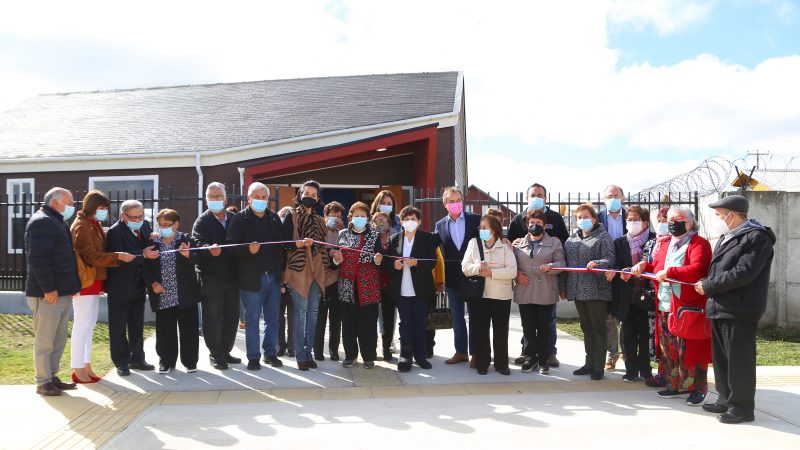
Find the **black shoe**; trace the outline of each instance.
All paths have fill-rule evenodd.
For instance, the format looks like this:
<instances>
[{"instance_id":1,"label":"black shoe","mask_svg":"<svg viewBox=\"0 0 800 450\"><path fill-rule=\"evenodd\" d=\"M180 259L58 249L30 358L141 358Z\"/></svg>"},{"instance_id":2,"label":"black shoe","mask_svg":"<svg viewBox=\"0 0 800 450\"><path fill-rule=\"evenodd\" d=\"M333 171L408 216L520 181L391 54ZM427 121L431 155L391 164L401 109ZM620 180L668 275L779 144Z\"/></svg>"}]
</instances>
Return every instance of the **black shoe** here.
<instances>
[{"instance_id":1,"label":"black shoe","mask_svg":"<svg viewBox=\"0 0 800 450\"><path fill-rule=\"evenodd\" d=\"M422 359L424 360L417 360L416 362L419 367L423 369L430 369L432 368L432 364L426 359Z\"/></svg>"},{"instance_id":2,"label":"black shoe","mask_svg":"<svg viewBox=\"0 0 800 450\"><path fill-rule=\"evenodd\" d=\"M584 366L580 368L574 371L573 370L573 375L588 375L592 373L592 369L588 366Z\"/></svg>"},{"instance_id":3,"label":"black shoe","mask_svg":"<svg viewBox=\"0 0 800 450\"><path fill-rule=\"evenodd\" d=\"M309 368L310 369L314 369L318 368L318 367L317 363L313 360L308 360L310 361L306 361L306 363Z\"/></svg>"},{"instance_id":4,"label":"black shoe","mask_svg":"<svg viewBox=\"0 0 800 450\"><path fill-rule=\"evenodd\" d=\"M283 365L282 361L276 356L265 356L264 355L263 360L264 363L276 368L282 367Z\"/></svg>"},{"instance_id":5,"label":"black shoe","mask_svg":"<svg viewBox=\"0 0 800 450\"><path fill-rule=\"evenodd\" d=\"M62 391L55 386L54 386L52 382L49 382L42 385L37 386L36 393L42 396L58 396L62 395Z\"/></svg>"},{"instance_id":6,"label":"black shoe","mask_svg":"<svg viewBox=\"0 0 800 450\"><path fill-rule=\"evenodd\" d=\"M371 369L375 367L375 363L372 361L364 361L363 365L365 369Z\"/></svg>"},{"instance_id":7,"label":"black shoe","mask_svg":"<svg viewBox=\"0 0 800 450\"><path fill-rule=\"evenodd\" d=\"M295 351L291 349L287 349L286 356L290 358L294 358L296 356Z\"/></svg>"},{"instance_id":8,"label":"black shoe","mask_svg":"<svg viewBox=\"0 0 800 450\"><path fill-rule=\"evenodd\" d=\"M727 412L718 416L718 421L722 423L729 424L737 424L745 422L750 422L754 421L754 416L740 416L731 412Z\"/></svg>"},{"instance_id":9,"label":"black shoe","mask_svg":"<svg viewBox=\"0 0 800 450\"><path fill-rule=\"evenodd\" d=\"M705 394L698 391L691 391L687 400L686 403L689 406L702 406L705 399Z\"/></svg>"},{"instance_id":10,"label":"black shoe","mask_svg":"<svg viewBox=\"0 0 800 450\"><path fill-rule=\"evenodd\" d=\"M159 367L157 371L157 373L162 374L166 374L170 372L171 372L171 368L166 365L163 363L159 363Z\"/></svg>"},{"instance_id":11,"label":"black shoe","mask_svg":"<svg viewBox=\"0 0 800 450\"><path fill-rule=\"evenodd\" d=\"M496 372L506 376L510 376L511 373L509 368L500 368L502 369L495 368Z\"/></svg>"},{"instance_id":12,"label":"black shoe","mask_svg":"<svg viewBox=\"0 0 800 450\"><path fill-rule=\"evenodd\" d=\"M604 372L602 371L594 371L594 369L591 373L591 380L596 380L594 381L601 380L602 380L604 376Z\"/></svg>"},{"instance_id":13,"label":"black shoe","mask_svg":"<svg viewBox=\"0 0 800 450\"><path fill-rule=\"evenodd\" d=\"M398 364L398 369L396 369L400 372L408 372L410 371L412 367L412 363L410 359L407 359L400 356Z\"/></svg>"},{"instance_id":14,"label":"black shoe","mask_svg":"<svg viewBox=\"0 0 800 450\"><path fill-rule=\"evenodd\" d=\"M523 363L521 368L522 372L527 373L529 373L533 371L538 367L538 363L535 361L531 359L526 359Z\"/></svg>"},{"instance_id":15,"label":"black shoe","mask_svg":"<svg viewBox=\"0 0 800 450\"><path fill-rule=\"evenodd\" d=\"M434 353L433 349L429 349L426 354L426 357L430 359L433 358L434 354Z\"/></svg>"},{"instance_id":16,"label":"black shoe","mask_svg":"<svg viewBox=\"0 0 800 450\"><path fill-rule=\"evenodd\" d=\"M707 403L702 406L703 410L711 413L720 414L726 413L729 409L727 405L722 405L715 403Z\"/></svg>"},{"instance_id":17,"label":"black shoe","mask_svg":"<svg viewBox=\"0 0 800 450\"><path fill-rule=\"evenodd\" d=\"M129 369L139 370L144 371L150 371L155 369L155 366L146 362L147 361L142 361L144 362L130 363L129 365Z\"/></svg>"},{"instance_id":18,"label":"black shoe","mask_svg":"<svg viewBox=\"0 0 800 450\"><path fill-rule=\"evenodd\" d=\"M487 375L488 373L488 368L477 368L477 373L480 375Z\"/></svg>"},{"instance_id":19,"label":"black shoe","mask_svg":"<svg viewBox=\"0 0 800 450\"><path fill-rule=\"evenodd\" d=\"M631 383L635 382L639 380L639 377L635 375L632 375L626 374L622 376L622 381L625 382Z\"/></svg>"},{"instance_id":20,"label":"black shoe","mask_svg":"<svg viewBox=\"0 0 800 450\"><path fill-rule=\"evenodd\" d=\"M520 356L514 359L514 364L517 365L523 365L526 361L527 357L524 355L520 355Z\"/></svg>"},{"instance_id":21,"label":"black shoe","mask_svg":"<svg viewBox=\"0 0 800 450\"><path fill-rule=\"evenodd\" d=\"M549 364L545 363L546 364L540 364L539 371L540 374L543 375L547 375L550 373L550 369Z\"/></svg>"},{"instance_id":22,"label":"black shoe","mask_svg":"<svg viewBox=\"0 0 800 450\"><path fill-rule=\"evenodd\" d=\"M66 383L60 380L57 376L53 376L51 380L51 382L57 389L64 390L73 390L77 388L77 384L75 383Z\"/></svg>"},{"instance_id":23,"label":"black shoe","mask_svg":"<svg viewBox=\"0 0 800 450\"><path fill-rule=\"evenodd\" d=\"M318 361L324 361L325 359L324 355L321 353L314 355L314 359Z\"/></svg>"},{"instance_id":24,"label":"black shoe","mask_svg":"<svg viewBox=\"0 0 800 450\"><path fill-rule=\"evenodd\" d=\"M249 360L247 365L247 369L252 371L256 371L261 369L261 364L260 366L259 360L255 359L256 360Z\"/></svg>"},{"instance_id":25,"label":"black shoe","mask_svg":"<svg viewBox=\"0 0 800 450\"><path fill-rule=\"evenodd\" d=\"M383 349L383 360L389 362L393 360L393 357L390 348L389 349L388 347Z\"/></svg>"},{"instance_id":26,"label":"black shoe","mask_svg":"<svg viewBox=\"0 0 800 450\"><path fill-rule=\"evenodd\" d=\"M229 369L229 367L227 363L222 359L210 358L210 362L211 362L213 368L217 370L225 370Z\"/></svg>"},{"instance_id":27,"label":"black shoe","mask_svg":"<svg viewBox=\"0 0 800 450\"><path fill-rule=\"evenodd\" d=\"M279 356L280 357L285 355L286 353L286 347L280 346L277 352L277 356Z\"/></svg>"},{"instance_id":28,"label":"black shoe","mask_svg":"<svg viewBox=\"0 0 800 450\"><path fill-rule=\"evenodd\" d=\"M116 370L118 375L121 376L129 376L131 373L129 369L129 367L117 367Z\"/></svg>"},{"instance_id":29,"label":"black shoe","mask_svg":"<svg viewBox=\"0 0 800 450\"><path fill-rule=\"evenodd\" d=\"M345 359L342 364L342 367L346 368L350 368L354 366L355 362L353 359Z\"/></svg>"},{"instance_id":30,"label":"black shoe","mask_svg":"<svg viewBox=\"0 0 800 450\"><path fill-rule=\"evenodd\" d=\"M224 359L225 363L230 364L240 364L242 361L242 359L237 357L233 357L232 355L228 354L226 354Z\"/></svg>"},{"instance_id":31,"label":"black shoe","mask_svg":"<svg viewBox=\"0 0 800 450\"><path fill-rule=\"evenodd\" d=\"M334 351L330 352L330 360L333 361L339 361L340 358L338 352Z\"/></svg>"}]
</instances>

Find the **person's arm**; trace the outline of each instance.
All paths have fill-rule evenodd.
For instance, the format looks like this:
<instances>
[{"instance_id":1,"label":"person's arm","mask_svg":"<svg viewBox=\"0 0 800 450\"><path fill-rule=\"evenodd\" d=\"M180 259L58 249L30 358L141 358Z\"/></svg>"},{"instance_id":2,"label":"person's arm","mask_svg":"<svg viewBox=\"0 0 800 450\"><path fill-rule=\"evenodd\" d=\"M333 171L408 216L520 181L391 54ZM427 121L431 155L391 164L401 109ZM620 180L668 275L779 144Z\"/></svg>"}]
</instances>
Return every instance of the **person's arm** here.
<instances>
[{"instance_id":1,"label":"person's arm","mask_svg":"<svg viewBox=\"0 0 800 450\"><path fill-rule=\"evenodd\" d=\"M566 261L565 254L563 246L560 242L555 242L554 245L553 256L551 264L552 267L567 267ZM553 274L559 274L563 272L556 270L551 270L550 273Z\"/></svg>"},{"instance_id":2,"label":"person's arm","mask_svg":"<svg viewBox=\"0 0 800 450\"><path fill-rule=\"evenodd\" d=\"M762 271L773 255L774 250L771 242L765 233L758 233L758 236L753 239L753 242L747 244L742 250L735 266L728 270L717 276L703 280L702 284L704 291L707 295L712 295L726 292L731 290L738 289L751 283L760 275Z\"/></svg>"},{"instance_id":3,"label":"person's arm","mask_svg":"<svg viewBox=\"0 0 800 450\"><path fill-rule=\"evenodd\" d=\"M55 242L55 233L47 226L46 219L35 219L28 227L26 234L29 266L31 270L28 275L33 277L44 293L56 291L55 272L52 262L52 255Z\"/></svg>"},{"instance_id":4,"label":"person's arm","mask_svg":"<svg viewBox=\"0 0 800 450\"><path fill-rule=\"evenodd\" d=\"M517 267L516 258L514 255L512 250L505 246L503 246L503 267L495 268L491 268L492 279L499 280L511 280L515 278L517 274Z\"/></svg>"},{"instance_id":5,"label":"person's arm","mask_svg":"<svg viewBox=\"0 0 800 450\"><path fill-rule=\"evenodd\" d=\"M436 263L435 267L433 271L435 285L441 285L445 283L445 270L444 259L440 248L437 245L436 252Z\"/></svg>"},{"instance_id":6,"label":"person's arm","mask_svg":"<svg viewBox=\"0 0 800 450\"><path fill-rule=\"evenodd\" d=\"M481 263L479 256L477 259L475 254L479 252L476 246L477 240L475 239L470 240L461 264L462 270L465 276L469 277L478 275L480 273Z\"/></svg>"},{"instance_id":7,"label":"person's arm","mask_svg":"<svg viewBox=\"0 0 800 450\"><path fill-rule=\"evenodd\" d=\"M597 268L609 269L614 267L615 261L615 252L613 243L608 234L604 234L598 241L600 248L600 258L593 261L597 264Z\"/></svg>"},{"instance_id":8,"label":"person's arm","mask_svg":"<svg viewBox=\"0 0 800 450\"><path fill-rule=\"evenodd\" d=\"M78 253L83 261L87 264L97 267L115 267L119 265L119 255L115 252L105 252L99 251L93 246L94 239L92 235L95 231L91 227L83 224L78 224L72 232L74 248Z\"/></svg>"},{"instance_id":9,"label":"person's arm","mask_svg":"<svg viewBox=\"0 0 800 450\"><path fill-rule=\"evenodd\" d=\"M694 283L703 278L707 275L712 255L710 244L704 239L699 239L696 245L688 244L691 248L687 249L686 259L686 264L680 267L671 267L665 270L667 277L681 281Z\"/></svg>"}]
</instances>

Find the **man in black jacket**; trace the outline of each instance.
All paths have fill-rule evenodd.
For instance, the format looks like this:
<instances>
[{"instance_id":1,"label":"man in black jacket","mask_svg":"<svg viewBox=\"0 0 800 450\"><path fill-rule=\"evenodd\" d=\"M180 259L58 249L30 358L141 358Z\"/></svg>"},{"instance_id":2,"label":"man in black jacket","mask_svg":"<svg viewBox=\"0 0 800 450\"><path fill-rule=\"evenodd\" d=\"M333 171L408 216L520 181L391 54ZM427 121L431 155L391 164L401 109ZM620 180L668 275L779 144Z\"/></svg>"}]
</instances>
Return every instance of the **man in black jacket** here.
<instances>
[{"instance_id":1,"label":"man in black jacket","mask_svg":"<svg viewBox=\"0 0 800 450\"><path fill-rule=\"evenodd\" d=\"M716 213L718 230L723 233L716 246L712 259L708 277L695 284L698 293L708 296L706 312L712 324L712 356L717 390L719 394L716 403L703 405L703 410L719 414L718 420L723 423L740 423L754 420L754 399L756 387L756 334L758 322L765 312L773 249L776 237L770 229L747 217L749 205L745 196L731 195L709 205Z\"/></svg>"},{"instance_id":2,"label":"man in black jacket","mask_svg":"<svg viewBox=\"0 0 800 450\"><path fill-rule=\"evenodd\" d=\"M561 215L557 212L552 210L546 205L547 193L546 188L538 183L534 183L527 189L527 208L515 216L508 226L507 239L512 242L517 239L527 236L528 232L527 219L527 213L531 210L544 210L546 218L546 234L561 240L562 246L569 236L569 232ZM556 308L553 308L550 324L550 355L547 362L550 367L557 368L560 364L556 356L557 352ZM519 273L516 282L525 284L529 282L524 273ZM522 354L514 362L519 365L524 363L525 358ZM525 339L523 335L523 348ZM562 274L558 277L567 276Z\"/></svg>"},{"instance_id":3,"label":"man in black jacket","mask_svg":"<svg viewBox=\"0 0 800 450\"><path fill-rule=\"evenodd\" d=\"M108 295L108 321L111 358L120 376L130 376L130 369L143 370L153 370L154 366L146 362L143 346L144 310L146 299L145 283L141 273L141 265L144 257L151 259L158 257L158 253L151 249L151 236L152 228L145 218L143 204L136 200L126 200L120 206L120 219L110 227L107 234L107 252L127 252L137 257L132 262L109 268L105 288Z\"/></svg>"},{"instance_id":4,"label":"man in black jacket","mask_svg":"<svg viewBox=\"0 0 800 450\"><path fill-rule=\"evenodd\" d=\"M241 363L241 359L234 357L230 354L234 346L238 328L239 308L239 288L236 281L235 262L231 252L226 248L214 248L226 243L227 229L233 218L234 214L224 209L227 201L225 186L218 182L212 182L206 189L205 197L208 209L196 219L192 229L192 239L195 247L211 247L208 251L198 252L198 264L197 269L200 274L202 293L203 336L210 353L211 364L215 369L224 370L231 364Z\"/></svg>"},{"instance_id":5,"label":"man in black jacket","mask_svg":"<svg viewBox=\"0 0 800 450\"><path fill-rule=\"evenodd\" d=\"M81 290L81 283L78 275L71 235L65 220L69 220L75 212L72 195L68 190L61 188L53 188L45 195L42 208L32 215L25 228L24 240L27 259L27 276L25 290L27 302L33 313L34 333L34 367L37 386L36 393L45 396L61 395L61 390L76 388L75 383L63 383L56 375L59 370L61 357L65 348L68 332L68 324L72 307L72 296Z\"/></svg>"},{"instance_id":6,"label":"man in black jacket","mask_svg":"<svg viewBox=\"0 0 800 450\"><path fill-rule=\"evenodd\" d=\"M283 249L281 245L262 245L260 243L282 241L284 236L283 226L278 215L267 207L270 193L268 187L261 183L255 182L248 187L248 206L233 217L228 225L226 242L230 244L250 244L231 248L230 252L235 256L238 275L238 286L245 309L246 337L246 345L249 370L260 370L260 361L262 349L264 354L264 362L274 367L281 367L283 364L277 356L279 331L278 326L278 317L280 309L281 283L281 275L284 265ZM260 328L259 324L262 311L264 316L265 326L263 341L259 349Z\"/></svg>"}]
</instances>

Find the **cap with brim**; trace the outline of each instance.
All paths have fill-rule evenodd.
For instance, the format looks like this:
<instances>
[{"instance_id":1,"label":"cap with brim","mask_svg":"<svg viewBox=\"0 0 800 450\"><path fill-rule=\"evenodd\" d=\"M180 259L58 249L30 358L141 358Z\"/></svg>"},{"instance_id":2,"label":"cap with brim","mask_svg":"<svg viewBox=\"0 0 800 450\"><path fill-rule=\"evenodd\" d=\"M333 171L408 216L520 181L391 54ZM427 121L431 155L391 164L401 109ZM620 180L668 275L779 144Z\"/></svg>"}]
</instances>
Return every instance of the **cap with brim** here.
<instances>
[{"instance_id":1,"label":"cap with brim","mask_svg":"<svg viewBox=\"0 0 800 450\"><path fill-rule=\"evenodd\" d=\"M744 214L748 213L749 205L748 200L744 197L740 195L729 195L709 205L710 208L724 208L736 212Z\"/></svg>"}]
</instances>

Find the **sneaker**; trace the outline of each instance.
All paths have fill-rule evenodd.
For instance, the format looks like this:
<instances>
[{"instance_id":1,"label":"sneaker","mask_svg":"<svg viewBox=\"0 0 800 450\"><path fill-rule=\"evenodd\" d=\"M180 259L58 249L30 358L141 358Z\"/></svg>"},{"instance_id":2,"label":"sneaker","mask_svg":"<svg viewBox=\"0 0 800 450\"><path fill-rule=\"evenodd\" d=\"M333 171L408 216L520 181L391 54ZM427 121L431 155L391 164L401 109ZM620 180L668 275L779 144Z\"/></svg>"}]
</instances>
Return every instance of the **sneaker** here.
<instances>
[{"instance_id":1,"label":"sneaker","mask_svg":"<svg viewBox=\"0 0 800 450\"><path fill-rule=\"evenodd\" d=\"M346 368L350 368L354 366L355 361L352 359L345 359L342 363L342 367Z\"/></svg>"},{"instance_id":2,"label":"sneaker","mask_svg":"<svg viewBox=\"0 0 800 450\"><path fill-rule=\"evenodd\" d=\"M671 389L668 389L657 392L657 396L660 398L669 399L675 398L679 398L682 394L677 391L675 391Z\"/></svg>"},{"instance_id":3,"label":"sneaker","mask_svg":"<svg viewBox=\"0 0 800 450\"><path fill-rule=\"evenodd\" d=\"M334 351L330 352L330 360L333 361L338 361L340 358L338 352Z\"/></svg>"},{"instance_id":4,"label":"sneaker","mask_svg":"<svg viewBox=\"0 0 800 450\"><path fill-rule=\"evenodd\" d=\"M537 362L531 359L526 359L523 363L521 368L522 372L527 373L529 373L537 369L539 365L538 364Z\"/></svg>"},{"instance_id":5,"label":"sneaker","mask_svg":"<svg viewBox=\"0 0 800 450\"><path fill-rule=\"evenodd\" d=\"M686 404L690 406L701 406L705 399L705 394L698 391L691 391L687 400Z\"/></svg>"},{"instance_id":6,"label":"sneaker","mask_svg":"<svg viewBox=\"0 0 800 450\"><path fill-rule=\"evenodd\" d=\"M160 374L166 374L170 372L171 370L171 368L162 363L159 363L158 370L156 371Z\"/></svg>"},{"instance_id":7,"label":"sneaker","mask_svg":"<svg viewBox=\"0 0 800 450\"><path fill-rule=\"evenodd\" d=\"M195 366L191 367L187 367L186 370L187 373L193 373L197 372L197 367Z\"/></svg>"},{"instance_id":8,"label":"sneaker","mask_svg":"<svg viewBox=\"0 0 800 450\"><path fill-rule=\"evenodd\" d=\"M539 373L542 375L547 375L550 373L550 369L549 364L543 364L545 365L540 365L539 369Z\"/></svg>"},{"instance_id":9,"label":"sneaker","mask_svg":"<svg viewBox=\"0 0 800 450\"><path fill-rule=\"evenodd\" d=\"M247 369L252 371L256 371L261 369L261 366L258 359L252 359L254 360L249 360L247 365Z\"/></svg>"},{"instance_id":10,"label":"sneaker","mask_svg":"<svg viewBox=\"0 0 800 450\"><path fill-rule=\"evenodd\" d=\"M622 381L624 382L631 383L635 382L639 380L639 377L634 375L629 375L627 374L622 376Z\"/></svg>"},{"instance_id":11,"label":"sneaker","mask_svg":"<svg viewBox=\"0 0 800 450\"><path fill-rule=\"evenodd\" d=\"M556 354L551 354L548 358L548 366L552 367L553 368L558 368L560 365L560 363L556 356Z\"/></svg>"},{"instance_id":12,"label":"sneaker","mask_svg":"<svg viewBox=\"0 0 800 450\"><path fill-rule=\"evenodd\" d=\"M283 365L282 361L276 356L265 356L264 355L263 360L264 363L276 368L282 367Z\"/></svg>"},{"instance_id":13,"label":"sneaker","mask_svg":"<svg viewBox=\"0 0 800 450\"><path fill-rule=\"evenodd\" d=\"M372 369L375 365L376 364L372 361L365 361L363 364L364 368L367 369Z\"/></svg>"}]
</instances>

